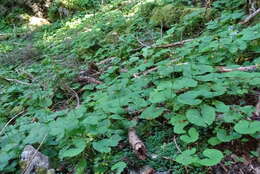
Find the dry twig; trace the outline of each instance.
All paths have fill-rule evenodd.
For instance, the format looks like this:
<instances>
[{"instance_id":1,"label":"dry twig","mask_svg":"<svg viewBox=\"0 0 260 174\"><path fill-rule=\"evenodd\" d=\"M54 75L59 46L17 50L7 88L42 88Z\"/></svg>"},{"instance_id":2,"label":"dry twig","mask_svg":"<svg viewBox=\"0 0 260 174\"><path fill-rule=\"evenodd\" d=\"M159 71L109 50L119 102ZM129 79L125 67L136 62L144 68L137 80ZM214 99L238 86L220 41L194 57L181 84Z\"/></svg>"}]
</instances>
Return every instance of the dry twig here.
<instances>
[{"instance_id":1,"label":"dry twig","mask_svg":"<svg viewBox=\"0 0 260 174\"><path fill-rule=\"evenodd\" d=\"M182 152L178 144L177 145L176 137L174 135L173 140L177 149L181 154Z\"/></svg>"},{"instance_id":2,"label":"dry twig","mask_svg":"<svg viewBox=\"0 0 260 174\"><path fill-rule=\"evenodd\" d=\"M153 48L164 48L175 47L184 45L185 43L193 41L195 39L186 39L188 40L184 40L169 44L161 45L157 46L153 46Z\"/></svg>"},{"instance_id":3,"label":"dry twig","mask_svg":"<svg viewBox=\"0 0 260 174\"><path fill-rule=\"evenodd\" d=\"M77 103L76 107L77 109L80 105L80 99L76 91L68 86L66 86L68 90L70 90L74 95L76 99Z\"/></svg>"},{"instance_id":4,"label":"dry twig","mask_svg":"<svg viewBox=\"0 0 260 174\"><path fill-rule=\"evenodd\" d=\"M1 136L5 129L12 121L23 113L25 112L23 111L19 113L10 119L4 126L0 132L0 136Z\"/></svg>"},{"instance_id":5,"label":"dry twig","mask_svg":"<svg viewBox=\"0 0 260 174\"><path fill-rule=\"evenodd\" d=\"M31 85L33 84L31 83L29 83L21 81L16 79L4 78L6 80L10 82L13 82L21 84L30 86Z\"/></svg>"}]
</instances>

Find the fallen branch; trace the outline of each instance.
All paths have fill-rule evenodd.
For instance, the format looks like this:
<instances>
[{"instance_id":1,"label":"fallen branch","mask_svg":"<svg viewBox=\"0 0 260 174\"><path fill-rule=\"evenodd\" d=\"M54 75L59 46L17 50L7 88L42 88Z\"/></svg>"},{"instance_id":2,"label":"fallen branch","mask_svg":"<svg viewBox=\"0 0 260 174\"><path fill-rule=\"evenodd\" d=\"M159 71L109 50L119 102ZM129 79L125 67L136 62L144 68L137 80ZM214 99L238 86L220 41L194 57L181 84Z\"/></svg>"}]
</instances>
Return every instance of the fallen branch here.
<instances>
[{"instance_id":1,"label":"fallen branch","mask_svg":"<svg viewBox=\"0 0 260 174\"><path fill-rule=\"evenodd\" d=\"M135 153L139 159L144 160L147 158L147 152L146 148L144 144L139 138L136 133L136 130L134 128L130 128L128 132L128 136L129 142Z\"/></svg>"},{"instance_id":2,"label":"fallen branch","mask_svg":"<svg viewBox=\"0 0 260 174\"><path fill-rule=\"evenodd\" d=\"M240 71L257 71L255 70L259 69L258 65L251 65L253 66L248 66L236 68L227 68L222 66L218 67L215 68L219 69L217 70L221 72L225 72Z\"/></svg>"},{"instance_id":3,"label":"fallen branch","mask_svg":"<svg viewBox=\"0 0 260 174\"><path fill-rule=\"evenodd\" d=\"M257 9L257 10L246 18L244 18L246 19L242 21L238 24L246 24L247 23L258 14L260 13L260 8Z\"/></svg>"},{"instance_id":4,"label":"fallen branch","mask_svg":"<svg viewBox=\"0 0 260 174\"><path fill-rule=\"evenodd\" d=\"M184 40L169 44L162 45L156 46L151 46L154 48L164 48L175 47L184 45L185 43L193 41L195 39L186 39L188 40Z\"/></svg>"},{"instance_id":5,"label":"fallen branch","mask_svg":"<svg viewBox=\"0 0 260 174\"><path fill-rule=\"evenodd\" d=\"M151 68L145 71L133 74L133 77L136 78L141 78L139 77L144 76L153 72L157 70L158 70L159 67L154 67L152 68ZM169 62L171 63L177 62L182 59L180 58L176 59L173 60Z\"/></svg>"},{"instance_id":6,"label":"fallen branch","mask_svg":"<svg viewBox=\"0 0 260 174\"><path fill-rule=\"evenodd\" d=\"M260 67L259 65L253 65L251 66L242 67L236 68L228 68L221 66L216 67L216 69L220 72L225 72L240 71L257 71ZM139 77L144 76L153 72L157 70L158 70L159 67L155 67L151 68L142 72L137 73L133 74L133 77L136 78L141 78ZM175 59L170 62L171 63L176 62L180 60L181 59Z\"/></svg>"},{"instance_id":7,"label":"fallen branch","mask_svg":"<svg viewBox=\"0 0 260 174\"><path fill-rule=\"evenodd\" d=\"M184 40L169 44L161 45L156 45L158 46L154 45L150 46L142 44L137 40L141 45L141 47L137 48L132 50L133 52L142 50L142 49L146 47L155 48L167 48L174 47L183 46L185 43L193 41L195 39L186 39L188 40Z\"/></svg>"}]
</instances>

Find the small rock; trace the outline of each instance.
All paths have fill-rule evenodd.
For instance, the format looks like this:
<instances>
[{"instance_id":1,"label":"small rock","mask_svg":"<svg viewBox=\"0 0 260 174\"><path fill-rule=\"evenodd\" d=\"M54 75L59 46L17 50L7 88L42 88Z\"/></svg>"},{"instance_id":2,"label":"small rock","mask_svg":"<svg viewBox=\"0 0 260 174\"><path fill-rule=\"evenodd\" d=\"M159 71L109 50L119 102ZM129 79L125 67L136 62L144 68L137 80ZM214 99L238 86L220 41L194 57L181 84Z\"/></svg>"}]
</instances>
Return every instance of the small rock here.
<instances>
[{"instance_id":1,"label":"small rock","mask_svg":"<svg viewBox=\"0 0 260 174\"><path fill-rule=\"evenodd\" d=\"M24 173L25 174L35 174L33 173L40 174L47 174L48 170L50 166L49 162L49 158L36 150L33 146L29 145L26 145L21 155L21 158L20 165L23 171L26 170Z\"/></svg>"}]
</instances>

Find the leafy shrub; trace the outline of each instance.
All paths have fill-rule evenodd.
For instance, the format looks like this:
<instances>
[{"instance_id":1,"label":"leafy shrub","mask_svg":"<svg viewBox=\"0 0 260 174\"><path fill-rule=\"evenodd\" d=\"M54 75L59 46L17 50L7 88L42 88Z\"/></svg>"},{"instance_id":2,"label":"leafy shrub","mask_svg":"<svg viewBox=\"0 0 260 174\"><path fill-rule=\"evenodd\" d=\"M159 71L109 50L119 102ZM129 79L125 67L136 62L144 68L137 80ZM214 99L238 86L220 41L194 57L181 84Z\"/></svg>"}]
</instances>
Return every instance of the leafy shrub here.
<instances>
[{"instance_id":1,"label":"leafy shrub","mask_svg":"<svg viewBox=\"0 0 260 174\"><path fill-rule=\"evenodd\" d=\"M223 73L219 72L217 66L237 67L256 64L259 69L259 54L260 24L250 25L245 28L236 23L245 16L240 10L228 11L220 11L221 15L216 19L206 23L200 16L205 12L199 8L175 7L171 4L166 7L170 9L179 8L184 14L176 16L173 12L160 14L164 23L167 27L166 31L158 31L138 14L129 18L127 11L113 10L99 11L94 15L90 15L83 12L76 15L72 18L59 21L50 26L41 28L33 41L43 54L43 60L24 66L25 72L19 71L19 66L15 63L18 71L12 71L14 66L10 67L1 65L0 76L0 115L0 127L2 128L8 120L16 116L15 122L10 123L1 135L0 148L0 170L7 173L19 172L17 168L19 154L26 143L39 146L44 136L48 135L41 150L53 160L56 168L62 160L70 164L67 168L69 172L89 170L93 173L103 173L122 172L126 166L136 167L147 164L162 170L175 169L181 172L185 170L183 166L191 166L195 173L203 171L205 166L213 166L220 162L225 154L215 145L231 142L235 140L242 142L244 138L249 136L255 138L259 137L260 127L259 122L251 119L256 101L247 102L247 94L254 95L254 90L258 89L260 83L258 71L247 72L237 71ZM148 152L154 153L157 158L139 162L127 145L127 129L134 126L147 146ZM115 57L109 64L98 65L101 71L99 79L103 84L79 84L74 81L75 75L79 73L79 69L85 70L89 61L98 61L111 57ZM174 33L191 31L190 38L195 37L192 41L178 48L157 48L149 45L167 44L182 39L181 35ZM112 32L117 32L117 40L111 44L105 39ZM4 44L2 53L9 54L17 47ZM68 86L79 94L81 105L76 108L75 92L67 91ZM65 63L77 58L81 62L75 66L66 67ZM6 78L17 79L30 85L6 81ZM199 30L200 36L194 36L194 30ZM167 15L173 16L168 23ZM176 135L176 143L171 139ZM145 70L151 71L142 76ZM180 145L180 150L175 146ZM14 55L22 55L18 52ZM138 79L137 74L141 74Z\"/></svg>"}]
</instances>

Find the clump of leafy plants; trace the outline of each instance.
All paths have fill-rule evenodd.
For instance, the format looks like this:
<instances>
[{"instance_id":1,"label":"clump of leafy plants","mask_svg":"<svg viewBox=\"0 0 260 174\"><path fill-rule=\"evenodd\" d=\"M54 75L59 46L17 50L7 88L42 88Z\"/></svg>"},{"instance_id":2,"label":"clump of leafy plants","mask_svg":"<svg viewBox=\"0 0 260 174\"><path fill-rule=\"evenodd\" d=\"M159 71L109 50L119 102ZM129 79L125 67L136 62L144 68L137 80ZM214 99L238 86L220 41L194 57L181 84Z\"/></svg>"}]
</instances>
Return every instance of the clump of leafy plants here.
<instances>
[{"instance_id":1,"label":"clump of leafy plants","mask_svg":"<svg viewBox=\"0 0 260 174\"><path fill-rule=\"evenodd\" d=\"M239 24L247 15L240 7L245 5L245 1L237 0L237 6L226 0L217 0L212 4L211 9L197 8L177 17L178 19L164 28L153 25L149 19L156 7L165 8L172 7L182 11L184 6L193 5L191 1L166 2L162 1L158 2L134 1L125 8L118 8L124 1L108 1L104 4L100 3L97 10L93 13L81 11L68 18L58 20L52 24L36 29L31 40L25 38L13 37L0 44L0 55L13 55L21 45L15 46L11 43L21 43L25 45L30 42L41 52L34 60L28 56L18 55L17 61L1 64L0 77L0 171L7 173L21 172L19 166L19 156L25 145L30 144L37 147L41 144L40 150L53 161L53 167L58 170L63 163L68 172L83 173L87 171L94 173L121 173L131 169L148 165L159 171L176 170L182 173L191 168L196 174L222 162L226 154L219 146L236 141L243 142L246 137L259 138L260 124L254 116L260 82L259 64L260 60L259 54L260 24L253 24L248 26ZM147 160L139 160L128 145L127 135L128 129L134 127L147 148ZM203 15L214 11L218 14L207 18ZM82 74L89 80L84 82L78 80ZM67 1L84 7L80 1ZM26 59L33 60L25 63ZM249 94L253 99L248 100ZM170 14L175 14L173 10Z\"/></svg>"}]
</instances>

